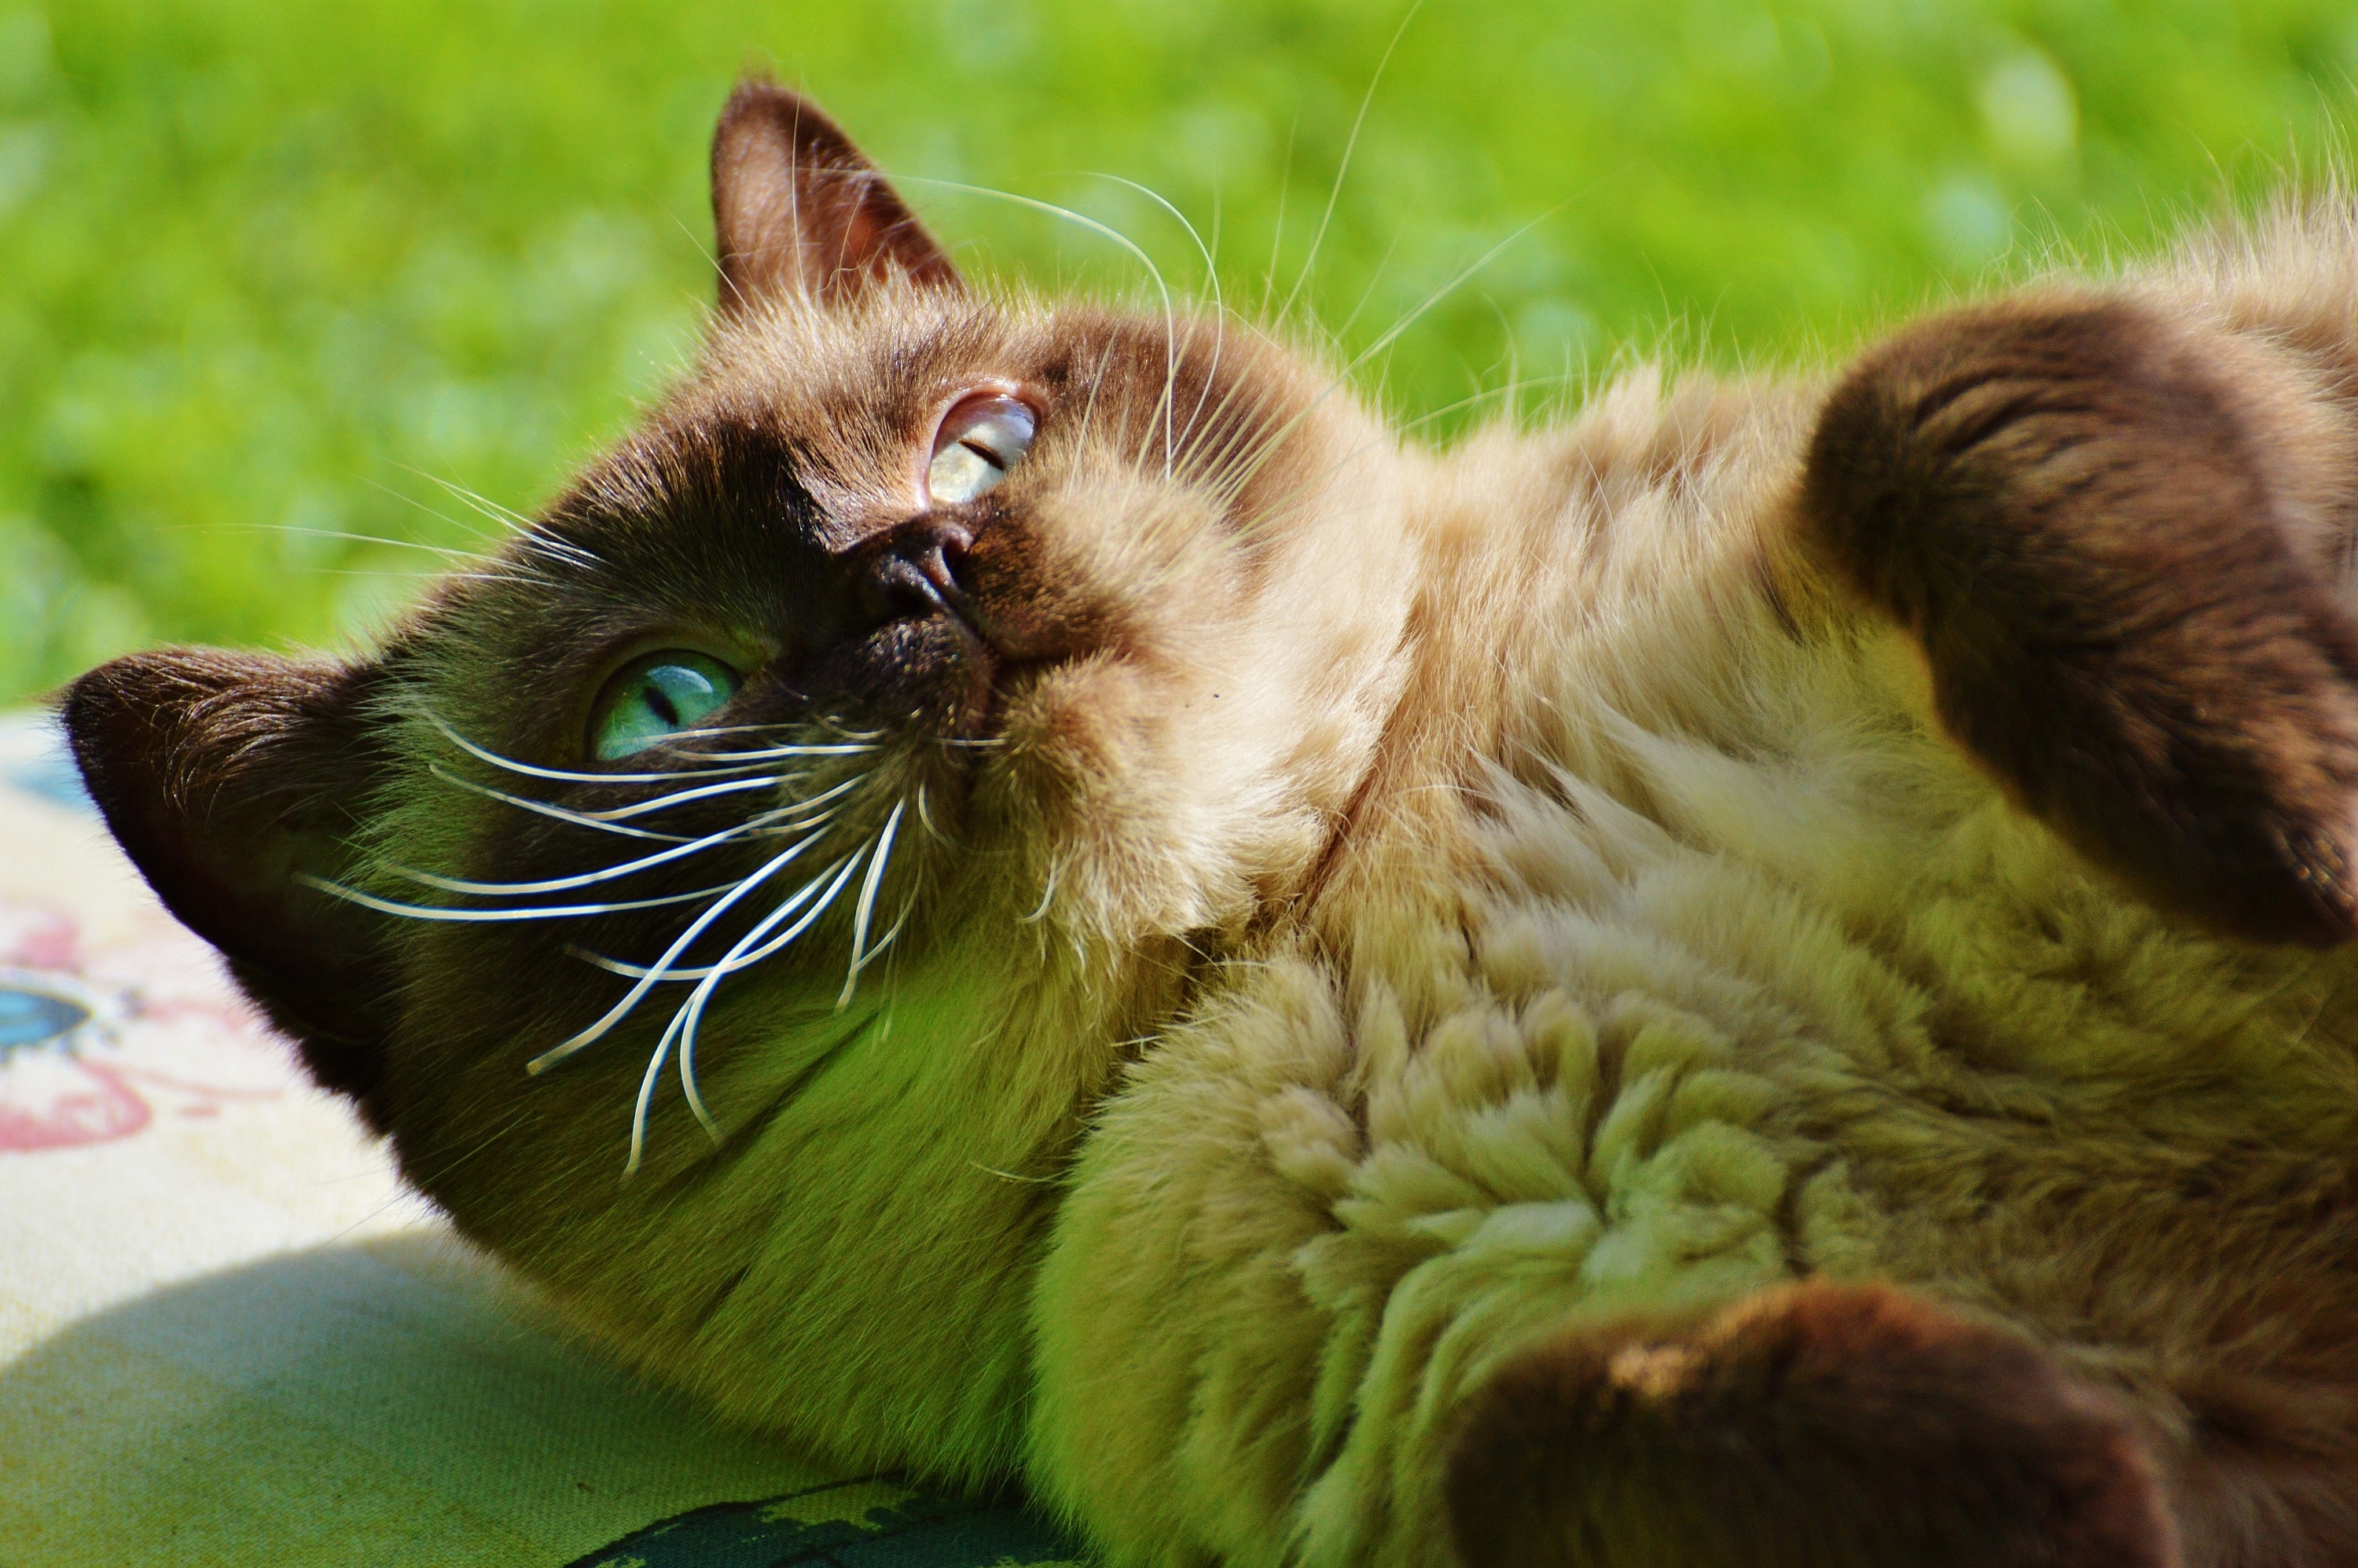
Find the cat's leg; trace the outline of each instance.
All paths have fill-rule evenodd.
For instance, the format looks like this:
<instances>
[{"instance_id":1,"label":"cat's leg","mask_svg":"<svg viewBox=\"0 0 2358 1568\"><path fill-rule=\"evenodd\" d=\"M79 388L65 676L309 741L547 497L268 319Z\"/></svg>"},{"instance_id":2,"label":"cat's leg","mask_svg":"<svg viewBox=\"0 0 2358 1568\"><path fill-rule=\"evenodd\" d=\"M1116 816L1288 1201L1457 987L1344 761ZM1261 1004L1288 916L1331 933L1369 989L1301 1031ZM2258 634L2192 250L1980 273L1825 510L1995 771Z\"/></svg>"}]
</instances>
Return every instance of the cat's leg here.
<instances>
[{"instance_id":1,"label":"cat's leg","mask_svg":"<svg viewBox=\"0 0 2358 1568\"><path fill-rule=\"evenodd\" d=\"M1890 1287L1814 1283L1776 1289L1686 1324L1648 1319L1578 1327L1521 1353L1471 1401L1449 1466L1449 1512L1466 1568L2161 1568L2180 1563L2175 1523L2147 1437L2121 1401L2070 1378L2027 1338L1961 1319Z\"/></svg>"},{"instance_id":2,"label":"cat's leg","mask_svg":"<svg viewBox=\"0 0 2358 1568\"><path fill-rule=\"evenodd\" d=\"M1800 513L1807 554L1868 606L1907 628L1922 650L1941 724L2025 808L2156 906L2215 931L2247 939L2330 946L2358 931L2358 626L2345 582L2358 507L2358 420L2353 414L2349 358L2229 323L2232 311L2190 287L2110 296L2053 294L1970 308L1920 323L1858 361L1828 398L1809 455Z\"/></svg>"}]
</instances>

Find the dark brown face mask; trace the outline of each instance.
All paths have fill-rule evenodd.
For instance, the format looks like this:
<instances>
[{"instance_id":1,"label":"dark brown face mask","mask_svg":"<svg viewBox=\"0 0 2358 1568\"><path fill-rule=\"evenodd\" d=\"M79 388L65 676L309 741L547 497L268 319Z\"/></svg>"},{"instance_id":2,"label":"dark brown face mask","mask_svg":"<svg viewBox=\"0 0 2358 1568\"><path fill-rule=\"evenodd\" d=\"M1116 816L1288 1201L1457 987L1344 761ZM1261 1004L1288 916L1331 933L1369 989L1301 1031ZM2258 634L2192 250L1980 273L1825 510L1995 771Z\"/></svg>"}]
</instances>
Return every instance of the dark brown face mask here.
<instances>
[{"instance_id":1,"label":"dark brown face mask","mask_svg":"<svg viewBox=\"0 0 2358 1568\"><path fill-rule=\"evenodd\" d=\"M677 1008L683 1058L753 989L784 983L774 935L789 930L840 968L789 1012L850 992L877 944L941 941L954 914L896 919L922 888L1054 879L1055 821L1128 820L1104 806L1109 780L1153 778L1116 753L1154 731L1123 705L1189 706L1196 640L1248 602L1333 462L1312 437L1347 412L1320 379L1227 326L1093 310L1006 311L977 298L885 180L828 119L792 92L751 81L731 96L712 146L719 298L704 366L481 569L448 578L371 653L341 662L169 648L115 661L74 683L62 707L90 789L123 846L175 914L214 946L323 1084L355 1097L375 1126L422 1136L404 1108L452 1096L451 1074L547 1068L612 1028L613 982L719 953L765 963ZM1123 864L1172 840L1150 817L1135 817ZM797 832L816 833L806 860L763 871ZM639 1092L633 1166L652 1090ZM1102 916L1083 923L1122 946Z\"/></svg>"},{"instance_id":2,"label":"dark brown face mask","mask_svg":"<svg viewBox=\"0 0 2358 1568\"><path fill-rule=\"evenodd\" d=\"M353 843L395 779L391 735L422 639L397 637L374 657L346 663L298 661L196 649L164 650L120 659L81 678L64 697L64 718L88 786L117 838L176 916L222 951L241 986L301 1048L319 1080L372 1108L390 1022L399 1009L385 916L328 890L345 885L356 867ZM795 93L750 81L731 98L713 142L712 172L724 318L791 289L841 306L892 276L933 289L962 288L948 260L838 126ZM806 644L838 646L802 673L816 692L853 687L916 707L964 675L925 649L964 646L951 604L966 537L956 524L926 520L839 557L806 541L801 561L766 562L768 569L817 588L790 607ZM773 497L741 494L707 500L774 508ZM936 617L912 615L911 589L927 594ZM743 465L756 471L774 464L756 452ZM807 510L795 496L782 510Z\"/></svg>"}]
</instances>

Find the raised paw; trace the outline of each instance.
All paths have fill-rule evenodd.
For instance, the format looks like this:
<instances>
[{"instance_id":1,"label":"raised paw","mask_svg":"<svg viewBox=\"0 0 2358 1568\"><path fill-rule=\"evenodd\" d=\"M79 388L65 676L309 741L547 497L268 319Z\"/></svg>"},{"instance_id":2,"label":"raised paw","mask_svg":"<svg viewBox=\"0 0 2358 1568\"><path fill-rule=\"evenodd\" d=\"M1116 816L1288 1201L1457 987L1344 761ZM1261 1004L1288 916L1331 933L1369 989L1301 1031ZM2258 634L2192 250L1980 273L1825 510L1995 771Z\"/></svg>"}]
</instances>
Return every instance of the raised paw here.
<instances>
[{"instance_id":1,"label":"raised paw","mask_svg":"<svg viewBox=\"0 0 2358 1568\"><path fill-rule=\"evenodd\" d=\"M2226 935L2328 946L2358 934L2358 628L2331 580L2349 543L2357 447L2347 411L2262 347L2125 300L2062 297L1979 308L1924 322L1861 359L1827 400L1808 460L1801 514L1805 535L1836 579L1915 634L1927 656L1941 722L2027 809L2155 905Z\"/></svg>"},{"instance_id":2,"label":"raised paw","mask_svg":"<svg viewBox=\"0 0 2358 1568\"><path fill-rule=\"evenodd\" d=\"M2143 1441L2104 1397L2069 1379L2032 1345L1889 1288L1807 1284L1766 1292L1682 1330L1637 1325L1574 1330L1509 1362L1470 1404L1452 1453L1446 1489L1453 1533L1466 1568L2164 1568L2179 1563L2175 1531Z\"/></svg>"}]
</instances>

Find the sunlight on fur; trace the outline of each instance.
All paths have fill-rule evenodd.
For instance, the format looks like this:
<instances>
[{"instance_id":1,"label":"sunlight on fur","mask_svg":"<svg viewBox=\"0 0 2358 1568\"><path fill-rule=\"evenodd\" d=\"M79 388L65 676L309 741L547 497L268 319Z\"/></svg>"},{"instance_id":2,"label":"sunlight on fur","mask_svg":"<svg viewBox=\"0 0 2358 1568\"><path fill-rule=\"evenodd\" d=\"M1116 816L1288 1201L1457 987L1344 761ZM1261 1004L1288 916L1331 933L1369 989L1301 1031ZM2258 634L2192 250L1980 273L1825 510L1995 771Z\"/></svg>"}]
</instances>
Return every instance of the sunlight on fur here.
<instances>
[{"instance_id":1,"label":"sunlight on fur","mask_svg":"<svg viewBox=\"0 0 2358 1568\"><path fill-rule=\"evenodd\" d=\"M1558 426L1426 451L1379 424L1338 370L1228 311L1045 300L968 281L839 130L792 92L754 81L730 101L713 150L720 297L698 363L643 423L487 560L455 570L367 656L341 664L167 649L92 671L65 702L89 784L126 849L331 1087L352 1095L416 1184L645 1373L837 1462L983 1485L1019 1477L1115 1563L2285 1565L2358 1561L2358 1008L2350 996L2358 846L2358 231L2339 196L2118 278L2051 283L1915 323L1833 376L1724 380L1627 373Z\"/></svg>"}]
</instances>

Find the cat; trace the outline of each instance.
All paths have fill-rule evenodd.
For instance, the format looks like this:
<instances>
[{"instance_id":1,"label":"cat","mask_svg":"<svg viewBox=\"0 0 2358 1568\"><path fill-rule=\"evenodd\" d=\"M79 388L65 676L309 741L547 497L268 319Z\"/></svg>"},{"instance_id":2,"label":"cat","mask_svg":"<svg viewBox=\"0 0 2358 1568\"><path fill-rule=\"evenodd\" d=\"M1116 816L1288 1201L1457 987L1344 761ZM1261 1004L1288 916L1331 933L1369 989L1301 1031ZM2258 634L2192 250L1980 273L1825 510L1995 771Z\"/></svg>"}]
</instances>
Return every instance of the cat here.
<instances>
[{"instance_id":1,"label":"cat","mask_svg":"<svg viewBox=\"0 0 2358 1568\"><path fill-rule=\"evenodd\" d=\"M2358 227L2346 202L2294 203L2133 274L2052 281L1914 320L1834 373L1725 380L1628 373L1552 429L1488 428L1444 452L1405 446L1315 358L1233 319L1042 299L970 283L839 128L793 92L754 80L729 100L712 149L719 300L687 379L480 568L450 574L362 656L302 660L184 648L126 656L76 681L61 706L88 785L130 858L450 1217L644 1372L842 1464L1031 1488L1111 1563L2279 1565L2358 1563Z\"/></svg>"}]
</instances>

